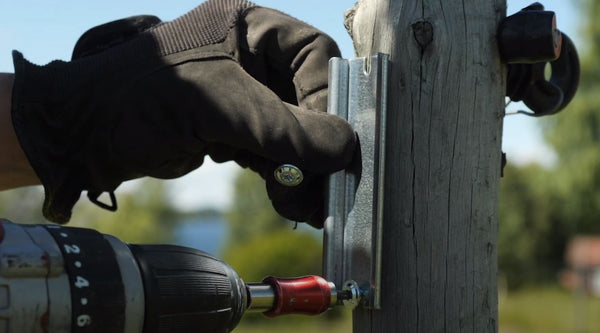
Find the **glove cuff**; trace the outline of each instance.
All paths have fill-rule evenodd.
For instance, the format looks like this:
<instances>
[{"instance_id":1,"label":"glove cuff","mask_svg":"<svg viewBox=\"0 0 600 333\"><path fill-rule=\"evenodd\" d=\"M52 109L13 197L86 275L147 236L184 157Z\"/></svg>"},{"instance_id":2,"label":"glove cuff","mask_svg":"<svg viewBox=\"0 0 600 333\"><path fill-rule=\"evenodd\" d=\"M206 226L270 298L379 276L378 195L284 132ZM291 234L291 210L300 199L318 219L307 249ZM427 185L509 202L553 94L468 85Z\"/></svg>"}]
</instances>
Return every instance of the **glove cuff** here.
<instances>
[{"instance_id":1,"label":"glove cuff","mask_svg":"<svg viewBox=\"0 0 600 333\"><path fill-rule=\"evenodd\" d=\"M45 197L43 205L43 214L48 220L59 223L65 223L71 218L71 209L79 198L82 190L89 189L90 178L84 164L84 152L90 114L81 103L68 103L69 96L77 85L86 82L81 79L90 74L91 67L87 61L72 63L56 61L44 66L35 65L26 60L21 53L13 51L15 74L12 97L12 123L20 145L41 182L44 187Z\"/></svg>"},{"instance_id":2,"label":"glove cuff","mask_svg":"<svg viewBox=\"0 0 600 333\"><path fill-rule=\"evenodd\" d=\"M166 24L161 24L148 31L153 35L162 56L168 55L192 49L203 46L221 43L226 39L229 31L234 27L243 11L256 5L246 0L209 0L177 19Z\"/></svg>"}]
</instances>

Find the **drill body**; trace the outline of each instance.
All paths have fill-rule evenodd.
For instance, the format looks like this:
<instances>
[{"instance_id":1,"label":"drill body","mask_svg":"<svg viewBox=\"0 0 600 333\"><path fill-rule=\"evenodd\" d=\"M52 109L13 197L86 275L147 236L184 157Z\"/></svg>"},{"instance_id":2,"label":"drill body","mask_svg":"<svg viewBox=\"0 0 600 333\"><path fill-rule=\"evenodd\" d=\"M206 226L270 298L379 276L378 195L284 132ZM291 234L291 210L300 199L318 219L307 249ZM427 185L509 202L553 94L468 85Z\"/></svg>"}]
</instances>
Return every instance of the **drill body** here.
<instances>
[{"instance_id":1,"label":"drill body","mask_svg":"<svg viewBox=\"0 0 600 333\"><path fill-rule=\"evenodd\" d=\"M0 333L218 333L229 332L234 329L246 311L259 311L270 317L291 313L312 315L321 313L338 304L350 305L360 297L357 287L338 292L334 284L318 276L306 276L298 278L283 278L267 277L260 283L245 283L231 267L222 261L196 249L171 245L143 245L127 244L112 236L103 234L91 229L75 228L44 224L34 225L16 224L0 218Z\"/></svg>"},{"instance_id":2,"label":"drill body","mask_svg":"<svg viewBox=\"0 0 600 333\"><path fill-rule=\"evenodd\" d=\"M200 332L229 332L236 326L248 305L247 288L234 270L223 262L199 250L172 245L132 245L124 243L114 237L89 229L64 227L52 225L20 225L3 220L1 225L0 260L0 333L53 333L106 332L117 333Z\"/></svg>"}]
</instances>

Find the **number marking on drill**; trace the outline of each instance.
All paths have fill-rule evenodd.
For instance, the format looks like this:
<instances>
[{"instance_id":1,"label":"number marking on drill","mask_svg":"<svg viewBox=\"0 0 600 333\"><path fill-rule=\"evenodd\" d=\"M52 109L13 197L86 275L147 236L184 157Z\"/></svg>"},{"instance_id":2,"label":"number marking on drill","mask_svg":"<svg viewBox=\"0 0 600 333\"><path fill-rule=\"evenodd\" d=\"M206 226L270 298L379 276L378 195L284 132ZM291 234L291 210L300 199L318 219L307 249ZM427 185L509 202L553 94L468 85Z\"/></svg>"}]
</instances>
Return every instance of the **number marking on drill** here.
<instances>
[{"instance_id":1,"label":"number marking on drill","mask_svg":"<svg viewBox=\"0 0 600 333\"><path fill-rule=\"evenodd\" d=\"M91 322L92 321L90 316L86 314L82 314L77 317L77 325L80 327L90 326Z\"/></svg>"},{"instance_id":2,"label":"number marking on drill","mask_svg":"<svg viewBox=\"0 0 600 333\"><path fill-rule=\"evenodd\" d=\"M69 278L71 287L72 307L71 325L73 333L78 333L102 331L97 329L105 326L105 319L109 316L102 312L102 304L105 299L112 300L112 294L106 296L99 293L94 289L103 278L97 276L106 270L95 263L99 262L97 255L110 259L113 253L109 243L100 235L96 232L55 226L45 226L53 236L62 252L65 262L65 267L69 273ZM107 278L114 277L115 271L119 272L116 260L108 268L111 273L105 273Z\"/></svg>"},{"instance_id":3,"label":"number marking on drill","mask_svg":"<svg viewBox=\"0 0 600 333\"><path fill-rule=\"evenodd\" d=\"M70 245L64 244L64 248L66 253L69 254L79 254L81 250L80 250L79 246L75 245L76 244Z\"/></svg>"},{"instance_id":4,"label":"number marking on drill","mask_svg":"<svg viewBox=\"0 0 600 333\"><path fill-rule=\"evenodd\" d=\"M88 280L80 276L76 276L76 280L74 283L75 286L80 289L85 287L89 287L90 285Z\"/></svg>"}]
</instances>

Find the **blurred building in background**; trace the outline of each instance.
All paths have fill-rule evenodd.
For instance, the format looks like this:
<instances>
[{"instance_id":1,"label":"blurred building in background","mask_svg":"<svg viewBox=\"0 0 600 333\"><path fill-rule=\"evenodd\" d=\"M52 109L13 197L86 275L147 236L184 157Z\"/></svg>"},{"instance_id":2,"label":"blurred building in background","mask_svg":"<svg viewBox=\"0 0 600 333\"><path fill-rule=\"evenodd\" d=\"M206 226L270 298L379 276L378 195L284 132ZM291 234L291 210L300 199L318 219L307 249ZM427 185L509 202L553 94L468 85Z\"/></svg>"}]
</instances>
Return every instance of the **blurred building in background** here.
<instances>
[{"instance_id":1,"label":"blurred building in background","mask_svg":"<svg viewBox=\"0 0 600 333\"><path fill-rule=\"evenodd\" d=\"M571 239L566 247L565 256L565 260L568 266L560 275L560 282L566 289L584 291L591 295L600 296L600 236L576 236Z\"/></svg>"}]
</instances>

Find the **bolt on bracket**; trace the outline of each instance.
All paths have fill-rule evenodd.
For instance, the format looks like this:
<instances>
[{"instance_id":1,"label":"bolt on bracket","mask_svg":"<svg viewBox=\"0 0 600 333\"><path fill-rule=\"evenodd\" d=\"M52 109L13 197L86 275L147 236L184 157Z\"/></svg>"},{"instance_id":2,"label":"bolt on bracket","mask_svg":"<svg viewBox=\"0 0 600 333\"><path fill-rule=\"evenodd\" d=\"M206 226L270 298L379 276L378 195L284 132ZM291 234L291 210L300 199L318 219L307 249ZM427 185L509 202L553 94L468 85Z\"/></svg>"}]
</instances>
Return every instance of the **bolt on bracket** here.
<instances>
[{"instance_id":1,"label":"bolt on bracket","mask_svg":"<svg viewBox=\"0 0 600 333\"><path fill-rule=\"evenodd\" d=\"M360 145L360 159L350 169L333 174L330 178L328 193L328 216L325 224L324 247L324 273L326 278L339 286L350 280L356 281L361 294L361 305L370 309L380 309L383 206L387 88L389 64L389 56L380 53L371 57L367 72L367 58L357 58L349 60L338 58L331 58L329 65L329 89L328 112L339 116L347 120L358 134Z\"/></svg>"}]
</instances>

